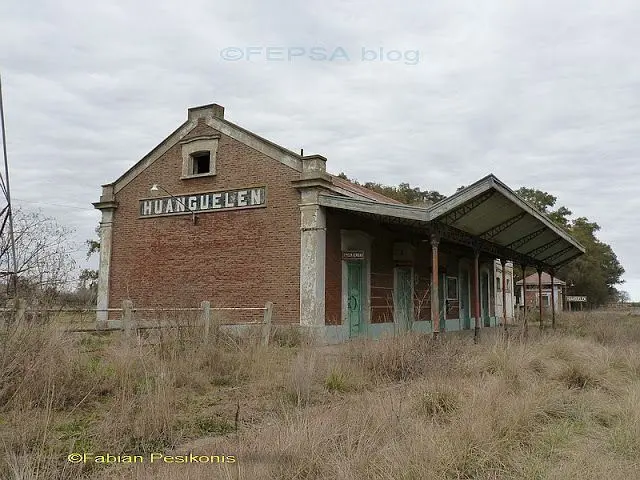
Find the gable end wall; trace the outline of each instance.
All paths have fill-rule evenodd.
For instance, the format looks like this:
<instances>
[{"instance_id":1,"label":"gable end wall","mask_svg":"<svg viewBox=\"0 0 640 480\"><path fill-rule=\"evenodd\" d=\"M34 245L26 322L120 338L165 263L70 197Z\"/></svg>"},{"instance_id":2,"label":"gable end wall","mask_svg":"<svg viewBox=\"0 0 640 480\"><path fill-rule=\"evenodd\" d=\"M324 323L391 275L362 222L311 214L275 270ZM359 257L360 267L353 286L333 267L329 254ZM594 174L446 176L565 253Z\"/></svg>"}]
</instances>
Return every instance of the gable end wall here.
<instances>
[{"instance_id":1,"label":"gable end wall","mask_svg":"<svg viewBox=\"0 0 640 480\"><path fill-rule=\"evenodd\" d=\"M300 195L290 182L300 177L295 170L221 133L218 146L216 176L181 180L182 156L180 144L175 145L132 180L115 195L118 206L114 214L109 303L110 308L119 308L123 299L131 299L135 307L197 307L203 299L211 301L214 307L263 306L268 301L274 302L274 321L297 323L299 319ZM156 182L174 195L262 186L267 188L267 207L244 210L197 213L197 224L193 225L190 215L139 219L139 199L154 198L149 189ZM185 138L219 132L201 122Z\"/></svg>"}]
</instances>

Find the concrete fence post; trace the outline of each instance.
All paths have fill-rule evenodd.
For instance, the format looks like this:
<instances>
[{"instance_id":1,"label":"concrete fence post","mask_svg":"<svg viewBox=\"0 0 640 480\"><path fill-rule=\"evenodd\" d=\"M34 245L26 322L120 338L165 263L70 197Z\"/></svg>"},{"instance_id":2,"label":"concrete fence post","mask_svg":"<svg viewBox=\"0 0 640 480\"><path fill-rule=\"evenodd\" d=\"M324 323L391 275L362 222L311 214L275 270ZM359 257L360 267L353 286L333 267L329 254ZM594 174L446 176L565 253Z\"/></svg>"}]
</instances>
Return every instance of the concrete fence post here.
<instances>
[{"instance_id":1,"label":"concrete fence post","mask_svg":"<svg viewBox=\"0 0 640 480\"><path fill-rule=\"evenodd\" d=\"M6 305L7 310L6 311L6 321L3 326L10 325L10 324L15 322L15 318L16 306L15 299L8 299Z\"/></svg>"},{"instance_id":2,"label":"concrete fence post","mask_svg":"<svg viewBox=\"0 0 640 480\"><path fill-rule=\"evenodd\" d=\"M200 306L201 308L201 321L203 325L204 329L204 339L207 340L210 334L211 324L211 306L209 301L202 301Z\"/></svg>"},{"instance_id":3,"label":"concrete fence post","mask_svg":"<svg viewBox=\"0 0 640 480\"><path fill-rule=\"evenodd\" d=\"M273 302L266 302L265 306L263 323L262 340L262 345L266 347L269 343L271 332L272 319L273 307Z\"/></svg>"},{"instance_id":4,"label":"concrete fence post","mask_svg":"<svg viewBox=\"0 0 640 480\"><path fill-rule=\"evenodd\" d=\"M130 337L132 333L134 325L133 324L133 304L131 300L123 300L122 305L122 328L125 336Z\"/></svg>"},{"instance_id":5,"label":"concrete fence post","mask_svg":"<svg viewBox=\"0 0 640 480\"><path fill-rule=\"evenodd\" d=\"M13 310L13 317L14 323L19 324L25 320L26 308L26 303L24 299L20 298L14 298L12 302L11 307Z\"/></svg>"}]
</instances>

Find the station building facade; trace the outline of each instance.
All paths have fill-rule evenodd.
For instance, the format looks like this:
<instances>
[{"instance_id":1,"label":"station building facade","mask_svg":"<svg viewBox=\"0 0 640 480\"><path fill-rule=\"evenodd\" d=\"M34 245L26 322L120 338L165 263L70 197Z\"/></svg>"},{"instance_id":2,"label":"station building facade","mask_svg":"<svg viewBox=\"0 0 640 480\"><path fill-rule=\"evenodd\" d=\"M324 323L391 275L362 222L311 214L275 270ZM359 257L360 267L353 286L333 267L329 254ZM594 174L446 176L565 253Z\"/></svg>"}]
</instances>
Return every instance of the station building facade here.
<instances>
[{"instance_id":1,"label":"station building facade","mask_svg":"<svg viewBox=\"0 0 640 480\"><path fill-rule=\"evenodd\" d=\"M100 237L101 244L98 286L98 322L108 322L110 309L118 308L123 300L131 300L136 307L196 307L203 299L220 306L256 306L274 302L274 322L300 325L326 342L338 342L363 335L376 336L410 331L441 332L489 327L513 320L513 264L552 270L584 253L583 247L491 174L431 207L408 206L328 173L324 156L296 154L226 120L222 106L214 104L189 109L186 121L118 179L102 187L102 196L93 206L101 211Z\"/></svg>"}]
</instances>

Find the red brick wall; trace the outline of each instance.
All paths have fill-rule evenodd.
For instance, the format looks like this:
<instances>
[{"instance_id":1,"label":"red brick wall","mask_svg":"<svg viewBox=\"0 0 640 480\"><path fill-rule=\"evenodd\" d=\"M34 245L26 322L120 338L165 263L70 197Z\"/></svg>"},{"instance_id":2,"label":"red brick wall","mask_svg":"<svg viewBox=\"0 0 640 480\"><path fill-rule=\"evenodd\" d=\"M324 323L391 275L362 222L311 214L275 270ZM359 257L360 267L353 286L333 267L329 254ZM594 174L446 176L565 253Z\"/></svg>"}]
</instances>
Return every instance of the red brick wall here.
<instances>
[{"instance_id":1,"label":"red brick wall","mask_svg":"<svg viewBox=\"0 0 640 480\"><path fill-rule=\"evenodd\" d=\"M268 301L274 302L274 321L299 322L300 195L290 182L300 177L298 172L225 135L221 135L217 151L216 176L185 180L181 180L182 162L181 145L174 146L116 194L117 208L114 215L109 307L118 308L123 299L131 299L136 307L154 307L158 306L195 307L203 300L210 300L213 306L262 306ZM267 185L266 208L199 213L197 226L192 224L190 215L139 219L139 199L153 197L148 188L154 183L159 183L174 195ZM208 133L220 133L200 123L186 138Z\"/></svg>"},{"instance_id":2,"label":"red brick wall","mask_svg":"<svg viewBox=\"0 0 640 480\"><path fill-rule=\"evenodd\" d=\"M428 243L422 243L422 247L416 253L416 260L414 266L414 279L417 275L417 281L414 285L414 317L415 321L426 321L431 319L431 265L432 259L431 248Z\"/></svg>"},{"instance_id":3,"label":"red brick wall","mask_svg":"<svg viewBox=\"0 0 640 480\"><path fill-rule=\"evenodd\" d=\"M410 234L392 230L400 227L385 228L366 218L334 210L327 210L327 222L325 296L326 324L341 324L342 281L342 261L340 229L361 230L373 236L371 267L371 304L372 308L371 323L393 322L393 278L395 263L393 259L393 242L412 242L417 245L413 267L419 281L415 286L414 303L414 315L416 320L430 320L431 247L428 243L419 241L426 237L417 237ZM446 272L447 256L447 245L443 243L439 246L441 251L439 262L441 274Z\"/></svg>"},{"instance_id":4,"label":"red brick wall","mask_svg":"<svg viewBox=\"0 0 640 480\"><path fill-rule=\"evenodd\" d=\"M342 322L341 314L342 302L342 264L341 241L340 228L341 222L339 214L327 209L326 214L326 254L325 277L325 314L326 324L331 325L340 325Z\"/></svg>"},{"instance_id":5,"label":"red brick wall","mask_svg":"<svg viewBox=\"0 0 640 480\"><path fill-rule=\"evenodd\" d=\"M525 296L526 306L537 306L537 298L539 292L537 286L535 290L526 290ZM542 291L543 296L551 294L551 290L547 288L543 288ZM543 285L544 287L544 282Z\"/></svg>"},{"instance_id":6,"label":"red brick wall","mask_svg":"<svg viewBox=\"0 0 640 480\"><path fill-rule=\"evenodd\" d=\"M372 243L371 280L371 323L386 323L394 321L394 300L393 296L394 288L394 270L395 264L393 260L393 245L394 241L398 241L396 236L383 231L379 228L372 228L367 232L375 236Z\"/></svg>"},{"instance_id":7,"label":"red brick wall","mask_svg":"<svg viewBox=\"0 0 640 480\"><path fill-rule=\"evenodd\" d=\"M371 266L371 304L373 308L371 319L372 323L393 322L393 301L391 295L393 284L393 257L392 246L394 241L398 241L397 236L385 230L374 222L362 217L328 209L326 214L327 224L325 294L325 301L326 323L334 325L341 324L342 318L341 310L342 306L342 270L341 229L358 230L363 231L373 236Z\"/></svg>"}]
</instances>

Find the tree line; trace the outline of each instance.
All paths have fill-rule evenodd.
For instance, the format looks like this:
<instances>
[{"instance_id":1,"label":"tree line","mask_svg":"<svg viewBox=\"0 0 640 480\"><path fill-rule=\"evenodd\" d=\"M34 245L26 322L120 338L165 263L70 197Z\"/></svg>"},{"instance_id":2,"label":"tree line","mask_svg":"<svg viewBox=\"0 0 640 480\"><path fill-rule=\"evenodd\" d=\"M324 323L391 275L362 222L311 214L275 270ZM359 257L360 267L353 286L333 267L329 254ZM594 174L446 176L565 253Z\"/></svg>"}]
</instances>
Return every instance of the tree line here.
<instances>
[{"instance_id":1,"label":"tree line","mask_svg":"<svg viewBox=\"0 0 640 480\"><path fill-rule=\"evenodd\" d=\"M569 295L587 296L588 302L591 306L601 306L611 302L629 301L629 294L617 288L625 282L622 278L624 270L611 246L599 239L597 233L601 227L584 216L573 217L573 212L566 207L558 204L558 198L551 194L534 188L522 187L516 190L516 194L546 216L558 226L569 234L585 247L586 253L559 269L554 275L567 283ZM413 187L408 183L401 183L396 186L372 182L360 183L356 180L349 179L344 173L339 173L339 177L406 204L425 208L448 197L434 190L423 190L419 187ZM514 274L516 282L522 278L521 270L516 268ZM526 270L526 275L536 272L533 268ZM463 190L464 186L459 186L457 191Z\"/></svg>"}]
</instances>

